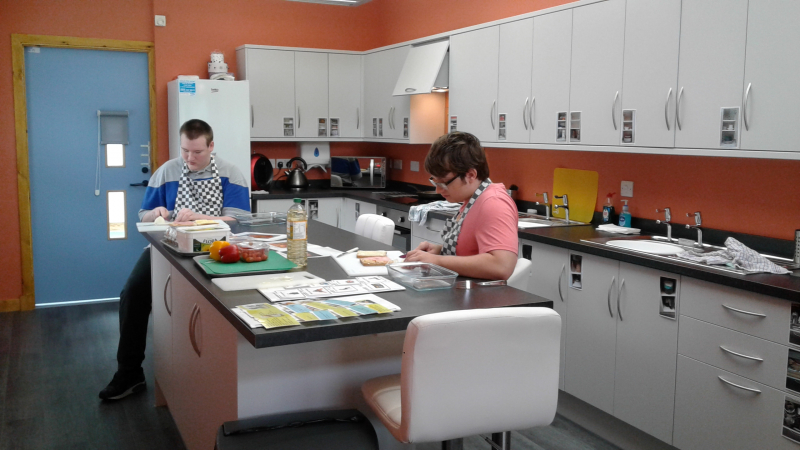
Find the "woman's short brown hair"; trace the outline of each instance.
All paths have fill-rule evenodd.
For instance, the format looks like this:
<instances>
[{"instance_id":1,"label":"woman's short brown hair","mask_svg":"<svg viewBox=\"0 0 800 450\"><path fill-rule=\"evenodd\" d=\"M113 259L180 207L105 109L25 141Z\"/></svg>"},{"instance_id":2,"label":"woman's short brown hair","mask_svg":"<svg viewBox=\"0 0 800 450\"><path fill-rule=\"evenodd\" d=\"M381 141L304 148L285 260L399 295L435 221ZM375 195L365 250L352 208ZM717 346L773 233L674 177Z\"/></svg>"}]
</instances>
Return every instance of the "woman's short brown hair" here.
<instances>
[{"instance_id":1,"label":"woman's short brown hair","mask_svg":"<svg viewBox=\"0 0 800 450\"><path fill-rule=\"evenodd\" d=\"M426 157L424 164L425 170L433 176L441 178L449 173L453 173L463 178L470 169L476 169L478 180L484 180L489 177L489 168L484 151L477 137L469 133L454 131L438 138L432 145Z\"/></svg>"}]
</instances>

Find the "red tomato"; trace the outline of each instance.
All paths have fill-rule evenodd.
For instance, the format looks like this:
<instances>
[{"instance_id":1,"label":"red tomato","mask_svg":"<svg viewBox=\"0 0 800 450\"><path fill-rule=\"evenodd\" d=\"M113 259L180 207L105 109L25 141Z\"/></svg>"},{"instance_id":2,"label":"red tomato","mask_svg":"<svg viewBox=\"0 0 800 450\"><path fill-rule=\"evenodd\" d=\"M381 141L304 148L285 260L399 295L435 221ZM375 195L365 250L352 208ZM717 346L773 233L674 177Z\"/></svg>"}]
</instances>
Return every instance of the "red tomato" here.
<instances>
[{"instance_id":1,"label":"red tomato","mask_svg":"<svg viewBox=\"0 0 800 450\"><path fill-rule=\"evenodd\" d=\"M234 263L240 260L240 254L238 246L234 245L230 245L220 249L219 252L220 257L220 261L224 263Z\"/></svg>"}]
</instances>

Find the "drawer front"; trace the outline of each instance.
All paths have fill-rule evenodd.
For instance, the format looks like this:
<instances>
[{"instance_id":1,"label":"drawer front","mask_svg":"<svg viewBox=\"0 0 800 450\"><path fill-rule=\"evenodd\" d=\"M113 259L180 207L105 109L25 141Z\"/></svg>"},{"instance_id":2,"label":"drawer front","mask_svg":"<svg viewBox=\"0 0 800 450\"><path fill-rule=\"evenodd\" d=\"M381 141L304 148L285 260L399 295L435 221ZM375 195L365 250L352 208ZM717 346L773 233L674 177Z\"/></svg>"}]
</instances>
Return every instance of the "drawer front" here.
<instances>
[{"instance_id":1,"label":"drawer front","mask_svg":"<svg viewBox=\"0 0 800 450\"><path fill-rule=\"evenodd\" d=\"M774 298L754 293L684 277L683 281L681 314L782 344L788 344L791 317L790 310L792 304L788 301Z\"/></svg>"},{"instance_id":2,"label":"drawer front","mask_svg":"<svg viewBox=\"0 0 800 450\"><path fill-rule=\"evenodd\" d=\"M783 437L784 411L786 395L776 390L683 356L678 356L678 365L676 391L674 436L672 445L682 450L727 450L746 449L797 450L800 445ZM730 385L721 380L720 376L730 382L753 389L757 389L761 393L751 392ZM791 397L795 402L800 403L800 399Z\"/></svg>"},{"instance_id":3,"label":"drawer front","mask_svg":"<svg viewBox=\"0 0 800 450\"><path fill-rule=\"evenodd\" d=\"M683 315L680 320L679 344L678 353L778 389L786 389L788 347L742 333L688 317ZM749 358L760 358L760 361Z\"/></svg>"},{"instance_id":4,"label":"drawer front","mask_svg":"<svg viewBox=\"0 0 800 450\"><path fill-rule=\"evenodd\" d=\"M445 221L441 219L435 219L429 217L424 225L421 226L416 223L412 223L412 235L417 237L425 241L438 243L442 243L441 233L444 228Z\"/></svg>"}]
</instances>

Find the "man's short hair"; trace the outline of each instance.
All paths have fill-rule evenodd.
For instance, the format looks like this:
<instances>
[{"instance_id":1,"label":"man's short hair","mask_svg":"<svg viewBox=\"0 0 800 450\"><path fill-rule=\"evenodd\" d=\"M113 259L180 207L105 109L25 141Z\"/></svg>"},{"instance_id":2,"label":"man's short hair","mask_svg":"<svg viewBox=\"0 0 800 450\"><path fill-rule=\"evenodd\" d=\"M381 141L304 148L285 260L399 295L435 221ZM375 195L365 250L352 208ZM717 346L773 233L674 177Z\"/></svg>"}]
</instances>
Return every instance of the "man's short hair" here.
<instances>
[{"instance_id":1,"label":"man's short hair","mask_svg":"<svg viewBox=\"0 0 800 450\"><path fill-rule=\"evenodd\" d=\"M449 173L453 173L463 178L468 171L473 168L477 170L477 178L482 181L489 177L489 168L484 151L477 137L469 133L454 131L438 138L432 145L425 159L424 166L427 172L436 177L441 178Z\"/></svg>"},{"instance_id":2,"label":"man's short hair","mask_svg":"<svg viewBox=\"0 0 800 450\"><path fill-rule=\"evenodd\" d=\"M212 127L207 123L199 119L192 119L185 122L180 129L180 135L185 135L190 140L194 140L200 137L205 137L207 146L214 140Z\"/></svg>"}]
</instances>

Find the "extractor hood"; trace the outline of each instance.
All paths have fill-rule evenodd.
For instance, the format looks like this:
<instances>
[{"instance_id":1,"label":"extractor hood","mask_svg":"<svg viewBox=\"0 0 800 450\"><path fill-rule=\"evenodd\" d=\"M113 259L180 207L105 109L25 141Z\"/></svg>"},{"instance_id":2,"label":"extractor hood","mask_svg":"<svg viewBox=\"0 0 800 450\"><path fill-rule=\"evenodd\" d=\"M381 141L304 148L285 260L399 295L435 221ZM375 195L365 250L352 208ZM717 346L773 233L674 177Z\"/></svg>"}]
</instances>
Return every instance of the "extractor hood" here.
<instances>
[{"instance_id":1,"label":"extractor hood","mask_svg":"<svg viewBox=\"0 0 800 450\"><path fill-rule=\"evenodd\" d=\"M409 51L393 93L394 96L421 94L427 94L433 92L442 92L447 90L449 85L449 38L413 45Z\"/></svg>"}]
</instances>

